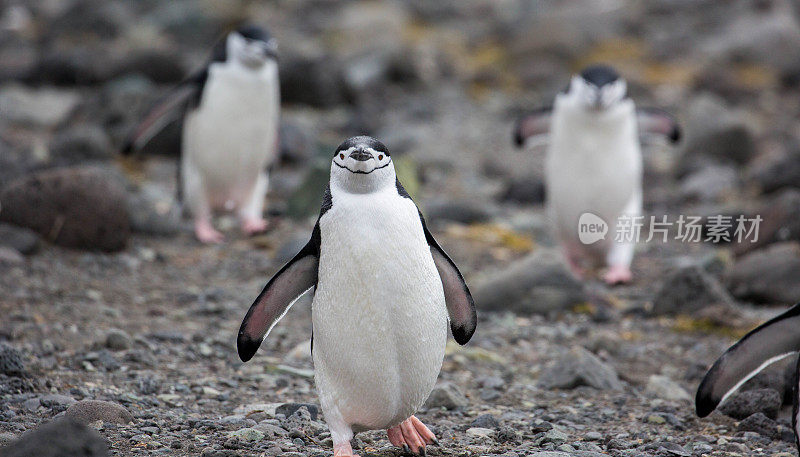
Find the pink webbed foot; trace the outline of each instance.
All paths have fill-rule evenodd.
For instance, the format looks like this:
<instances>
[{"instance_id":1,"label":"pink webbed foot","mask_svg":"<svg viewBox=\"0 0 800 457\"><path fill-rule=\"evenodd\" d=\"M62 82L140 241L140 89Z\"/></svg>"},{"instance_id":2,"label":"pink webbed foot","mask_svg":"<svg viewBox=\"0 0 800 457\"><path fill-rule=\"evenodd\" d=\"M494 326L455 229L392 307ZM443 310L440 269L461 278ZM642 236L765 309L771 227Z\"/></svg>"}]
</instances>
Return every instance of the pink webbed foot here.
<instances>
[{"instance_id":1,"label":"pink webbed foot","mask_svg":"<svg viewBox=\"0 0 800 457\"><path fill-rule=\"evenodd\" d=\"M606 272L603 279L609 285L614 285L618 284L629 283L632 279L632 274L628 266L618 266L612 265Z\"/></svg>"},{"instance_id":2,"label":"pink webbed foot","mask_svg":"<svg viewBox=\"0 0 800 457\"><path fill-rule=\"evenodd\" d=\"M210 243L217 244L224 241L224 235L213 228L209 221L205 220L199 220L195 222L195 234L198 240L204 243Z\"/></svg>"},{"instance_id":3,"label":"pink webbed foot","mask_svg":"<svg viewBox=\"0 0 800 457\"><path fill-rule=\"evenodd\" d=\"M243 232L247 235L252 235L263 232L268 228L269 224L265 219L261 218L249 218L243 220L241 226Z\"/></svg>"},{"instance_id":4,"label":"pink webbed foot","mask_svg":"<svg viewBox=\"0 0 800 457\"><path fill-rule=\"evenodd\" d=\"M349 441L345 441L347 442L336 444L334 446L334 457L359 457L359 455L353 453L353 450Z\"/></svg>"},{"instance_id":5,"label":"pink webbed foot","mask_svg":"<svg viewBox=\"0 0 800 457\"><path fill-rule=\"evenodd\" d=\"M424 456L426 455L425 447L429 444L439 444L434 435L419 419L412 415L407 419L398 425L387 430L387 434L390 441L393 445L403 448L406 452L418 454Z\"/></svg>"}]
</instances>

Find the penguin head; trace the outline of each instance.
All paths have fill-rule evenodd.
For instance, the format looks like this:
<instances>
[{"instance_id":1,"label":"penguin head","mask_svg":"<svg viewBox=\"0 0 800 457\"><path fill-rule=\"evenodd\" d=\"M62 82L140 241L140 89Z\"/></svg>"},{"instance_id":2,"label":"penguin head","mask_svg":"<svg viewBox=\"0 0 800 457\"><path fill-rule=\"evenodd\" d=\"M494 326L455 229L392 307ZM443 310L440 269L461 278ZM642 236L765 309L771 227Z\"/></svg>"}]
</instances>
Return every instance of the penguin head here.
<instances>
[{"instance_id":1,"label":"penguin head","mask_svg":"<svg viewBox=\"0 0 800 457\"><path fill-rule=\"evenodd\" d=\"M625 98L627 89L626 83L612 67L605 65L594 65L586 68L573 77L566 93L588 109L596 111L605 110L617 104Z\"/></svg>"},{"instance_id":2,"label":"penguin head","mask_svg":"<svg viewBox=\"0 0 800 457\"><path fill-rule=\"evenodd\" d=\"M225 42L227 58L240 63L249 68L260 68L268 61L277 59L277 42L266 30L257 26L247 25L239 28L229 33Z\"/></svg>"},{"instance_id":3,"label":"penguin head","mask_svg":"<svg viewBox=\"0 0 800 457\"><path fill-rule=\"evenodd\" d=\"M331 171L331 184L335 184L342 189L351 193L369 193L381 189L385 186L395 186L396 176L390 154L384 144L370 136L359 136L350 138L339 145L332 160Z\"/></svg>"}]
</instances>

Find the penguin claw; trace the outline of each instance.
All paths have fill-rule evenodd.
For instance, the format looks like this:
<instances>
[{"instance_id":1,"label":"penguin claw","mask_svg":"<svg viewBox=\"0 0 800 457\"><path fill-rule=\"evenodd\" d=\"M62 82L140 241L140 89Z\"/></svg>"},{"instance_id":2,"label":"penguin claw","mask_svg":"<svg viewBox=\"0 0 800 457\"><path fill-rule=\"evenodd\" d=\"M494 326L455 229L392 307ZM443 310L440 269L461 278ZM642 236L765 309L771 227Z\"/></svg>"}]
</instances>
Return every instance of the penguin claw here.
<instances>
[{"instance_id":1,"label":"penguin claw","mask_svg":"<svg viewBox=\"0 0 800 457\"><path fill-rule=\"evenodd\" d=\"M405 454L411 454L411 452L410 448L407 444L403 444L403 446L402 447Z\"/></svg>"},{"instance_id":2,"label":"penguin claw","mask_svg":"<svg viewBox=\"0 0 800 457\"><path fill-rule=\"evenodd\" d=\"M432 444L438 447L442 446L441 445L437 438L432 438Z\"/></svg>"}]
</instances>

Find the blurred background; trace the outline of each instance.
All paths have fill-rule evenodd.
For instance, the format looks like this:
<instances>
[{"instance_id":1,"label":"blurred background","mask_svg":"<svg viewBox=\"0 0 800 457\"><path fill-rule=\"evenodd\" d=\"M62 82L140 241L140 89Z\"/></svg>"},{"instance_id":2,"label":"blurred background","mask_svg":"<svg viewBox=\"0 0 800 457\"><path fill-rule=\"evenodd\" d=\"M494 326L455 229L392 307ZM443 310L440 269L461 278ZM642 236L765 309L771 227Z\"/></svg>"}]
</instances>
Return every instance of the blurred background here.
<instances>
[{"instance_id":1,"label":"blurred background","mask_svg":"<svg viewBox=\"0 0 800 457\"><path fill-rule=\"evenodd\" d=\"M327 432L316 412L309 351L310 309L307 302L295 306L248 365L240 364L234 349L235 333L245 312L268 278L308 240L328 177L331 153L343 139L369 133L389 146L402 180L473 289L481 319L475 339L465 348L449 348L439 387L423 417L447 445L437 453L525 455L541 451L652 455L700 455L718 449L732 455L776 455L792 448L784 402L790 397L791 374L780 365L751 381L745 409L695 420L690 397L706 368L738 335L800 298L800 3L787 0L581 0L241 1L1 0L0 5L0 342L0 446L66 411L93 426L70 434L114 455L322 455L330 452ZM549 104L574 73L590 63L609 63L623 75L638 106L665 108L681 122L685 135L678 147L645 147L645 215L762 216L756 243L640 243L633 266L634 283L610 289L594 279L579 283L563 266L544 213L543 148L518 150L511 146L513 123L525 111ZM196 242L175 201L181 125L171 124L137 157L122 160L118 150L150 106L181 80L203 67L216 40L244 21L265 26L278 41L281 90L280 161L272 170L267 209L272 229L251 239L239 235L232 220L221 218L229 240L218 247ZM357 443L363 454L396 455L382 434L370 433ZM293 402L308 402L311 414L294 414Z\"/></svg>"}]
</instances>

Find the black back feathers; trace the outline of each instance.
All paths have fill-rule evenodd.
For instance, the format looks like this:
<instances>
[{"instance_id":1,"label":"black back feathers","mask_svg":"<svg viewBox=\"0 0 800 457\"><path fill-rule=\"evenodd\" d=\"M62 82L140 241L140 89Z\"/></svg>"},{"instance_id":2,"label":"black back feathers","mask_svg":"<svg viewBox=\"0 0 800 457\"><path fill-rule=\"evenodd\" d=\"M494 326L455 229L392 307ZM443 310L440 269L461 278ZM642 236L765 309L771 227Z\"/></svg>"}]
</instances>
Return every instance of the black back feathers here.
<instances>
[{"instance_id":1,"label":"black back feathers","mask_svg":"<svg viewBox=\"0 0 800 457\"><path fill-rule=\"evenodd\" d=\"M593 65L585 68L580 74L583 79L597 87L601 87L614 82L619 79L619 74L611 66L599 64L600 65Z\"/></svg>"}]
</instances>

